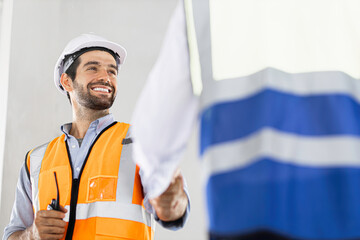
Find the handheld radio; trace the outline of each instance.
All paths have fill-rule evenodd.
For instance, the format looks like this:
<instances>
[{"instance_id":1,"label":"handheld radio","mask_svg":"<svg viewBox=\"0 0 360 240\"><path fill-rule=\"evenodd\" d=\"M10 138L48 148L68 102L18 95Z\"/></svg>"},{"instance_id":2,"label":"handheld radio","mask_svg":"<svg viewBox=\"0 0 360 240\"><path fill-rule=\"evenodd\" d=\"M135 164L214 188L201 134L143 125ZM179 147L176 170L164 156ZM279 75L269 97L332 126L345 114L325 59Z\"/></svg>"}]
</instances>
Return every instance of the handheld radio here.
<instances>
[{"instance_id":1,"label":"handheld radio","mask_svg":"<svg viewBox=\"0 0 360 240\"><path fill-rule=\"evenodd\" d=\"M55 181L56 185L57 193L57 199L52 199L51 203L48 205L47 209L50 210L55 210L59 211L60 209L60 203L59 203L60 201L59 190L57 178L56 172L54 172Z\"/></svg>"}]
</instances>

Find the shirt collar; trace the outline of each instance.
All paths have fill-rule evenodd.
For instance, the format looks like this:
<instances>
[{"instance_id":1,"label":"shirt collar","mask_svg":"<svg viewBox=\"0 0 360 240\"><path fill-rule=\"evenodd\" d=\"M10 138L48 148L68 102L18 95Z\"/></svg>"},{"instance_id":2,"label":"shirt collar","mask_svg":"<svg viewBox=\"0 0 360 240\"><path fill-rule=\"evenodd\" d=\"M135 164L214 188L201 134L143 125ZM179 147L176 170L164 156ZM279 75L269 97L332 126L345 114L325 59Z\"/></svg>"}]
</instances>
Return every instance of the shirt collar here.
<instances>
[{"instance_id":1,"label":"shirt collar","mask_svg":"<svg viewBox=\"0 0 360 240\"><path fill-rule=\"evenodd\" d=\"M112 113L109 114L94 121L90 124L89 129L95 129L96 133L96 135L98 134L104 129L112 123L114 122L114 118ZM71 136L70 134L71 126L72 128L72 123L67 123L63 125L62 125L60 129L65 135L65 141Z\"/></svg>"}]
</instances>

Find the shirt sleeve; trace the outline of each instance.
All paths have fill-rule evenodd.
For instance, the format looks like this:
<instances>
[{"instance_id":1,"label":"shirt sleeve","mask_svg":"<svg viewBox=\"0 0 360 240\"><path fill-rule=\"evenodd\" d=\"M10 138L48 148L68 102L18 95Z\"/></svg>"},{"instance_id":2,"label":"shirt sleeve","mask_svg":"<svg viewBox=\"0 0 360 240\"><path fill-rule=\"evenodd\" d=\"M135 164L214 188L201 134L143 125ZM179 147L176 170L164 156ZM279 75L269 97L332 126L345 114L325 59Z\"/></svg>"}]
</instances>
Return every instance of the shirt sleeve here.
<instances>
[{"instance_id":1,"label":"shirt sleeve","mask_svg":"<svg viewBox=\"0 0 360 240\"><path fill-rule=\"evenodd\" d=\"M26 170L25 163L20 170L20 175L18 181L15 195L15 199L11 214L10 223L6 226L4 231L3 240L6 240L12 234L17 231L24 230L32 225L34 220L34 214L32 204L31 192L32 192L31 188L31 184L28 176Z\"/></svg>"},{"instance_id":2,"label":"shirt sleeve","mask_svg":"<svg viewBox=\"0 0 360 240\"><path fill-rule=\"evenodd\" d=\"M134 141L133 150L134 159L143 171L143 186L150 199L158 196L165 191L170 183L172 176L178 166L197 117L198 103L198 98L193 94L190 76L190 70L184 6L183 1L179 1L169 25L159 57L148 78L145 86L139 99L132 118L133 134Z\"/></svg>"}]
</instances>

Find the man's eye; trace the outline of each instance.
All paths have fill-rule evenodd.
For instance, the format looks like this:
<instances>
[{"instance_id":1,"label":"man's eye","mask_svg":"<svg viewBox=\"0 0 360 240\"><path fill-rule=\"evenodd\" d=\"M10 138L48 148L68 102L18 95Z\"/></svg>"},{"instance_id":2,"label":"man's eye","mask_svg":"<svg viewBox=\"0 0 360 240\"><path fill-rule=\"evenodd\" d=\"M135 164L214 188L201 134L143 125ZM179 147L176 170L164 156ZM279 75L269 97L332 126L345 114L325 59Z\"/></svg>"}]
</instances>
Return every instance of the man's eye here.
<instances>
[{"instance_id":1,"label":"man's eye","mask_svg":"<svg viewBox=\"0 0 360 240\"><path fill-rule=\"evenodd\" d=\"M116 75L116 71L110 70L109 73L113 75Z\"/></svg>"},{"instance_id":2,"label":"man's eye","mask_svg":"<svg viewBox=\"0 0 360 240\"><path fill-rule=\"evenodd\" d=\"M89 67L88 70L96 71L98 69L95 67Z\"/></svg>"}]
</instances>

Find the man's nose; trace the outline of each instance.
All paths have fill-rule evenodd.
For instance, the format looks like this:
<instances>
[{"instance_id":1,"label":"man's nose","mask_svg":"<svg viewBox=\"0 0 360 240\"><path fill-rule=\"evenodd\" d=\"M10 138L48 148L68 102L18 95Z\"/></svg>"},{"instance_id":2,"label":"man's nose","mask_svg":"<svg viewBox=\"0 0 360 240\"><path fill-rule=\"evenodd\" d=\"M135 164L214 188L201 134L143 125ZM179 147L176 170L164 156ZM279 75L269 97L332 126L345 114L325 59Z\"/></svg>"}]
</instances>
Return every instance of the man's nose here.
<instances>
[{"instance_id":1,"label":"man's nose","mask_svg":"<svg viewBox=\"0 0 360 240\"><path fill-rule=\"evenodd\" d=\"M101 71L100 74L99 79L104 81L105 82L109 83L111 81L110 78L110 74L105 69Z\"/></svg>"}]
</instances>

